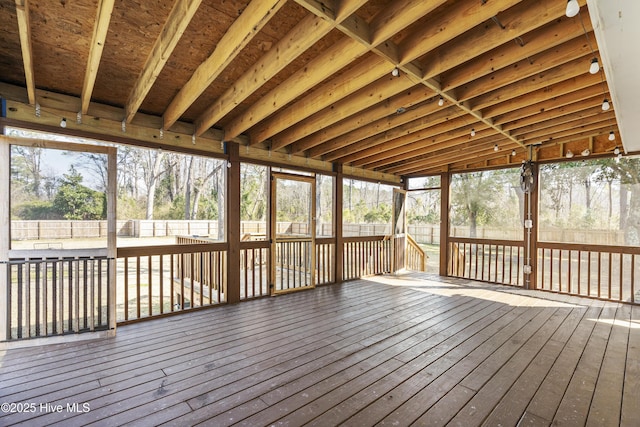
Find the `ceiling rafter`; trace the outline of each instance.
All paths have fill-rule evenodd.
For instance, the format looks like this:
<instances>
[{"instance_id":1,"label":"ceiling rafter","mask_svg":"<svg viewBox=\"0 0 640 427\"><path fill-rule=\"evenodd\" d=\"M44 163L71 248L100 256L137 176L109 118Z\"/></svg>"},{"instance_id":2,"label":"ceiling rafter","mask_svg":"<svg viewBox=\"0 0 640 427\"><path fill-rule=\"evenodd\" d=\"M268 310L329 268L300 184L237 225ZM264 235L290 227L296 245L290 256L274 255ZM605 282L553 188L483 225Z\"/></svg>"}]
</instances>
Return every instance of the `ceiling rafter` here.
<instances>
[{"instance_id":1,"label":"ceiling rafter","mask_svg":"<svg viewBox=\"0 0 640 427\"><path fill-rule=\"evenodd\" d=\"M196 135L201 134L217 122L279 72L289 63L300 55L315 43L331 31L333 27L331 23L310 14L297 25L258 61L252 68L243 75L199 116L195 123Z\"/></svg>"},{"instance_id":2,"label":"ceiling rafter","mask_svg":"<svg viewBox=\"0 0 640 427\"><path fill-rule=\"evenodd\" d=\"M335 81L329 81L325 88L321 85L319 93L327 93L334 89L338 99L335 103L333 97L329 96L322 97L321 105L325 107L310 116L302 112L307 118L297 120L298 125L287 128L272 139L272 149L281 148L310 135L316 129L330 126L340 120L363 110L372 103L381 102L415 85L406 75L396 79L390 76L391 66L377 56L371 56L369 60L341 75L338 80L346 84L334 88ZM307 96L308 102L297 103L282 111L289 113L291 117L298 117L295 113L296 107L299 112L304 106L309 105L315 110L313 98L319 98L315 90ZM344 92L343 87L352 92L351 96L341 96ZM288 118L283 117L279 124L290 123ZM263 140L258 135L255 140ZM351 77L359 74L363 77ZM353 88L351 83L357 84ZM384 67L385 63L388 67Z\"/></svg>"},{"instance_id":3,"label":"ceiling rafter","mask_svg":"<svg viewBox=\"0 0 640 427\"><path fill-rule=\"evenodd\" d=\"M170 128L192 104L210 85L242 50L269 21L286 2L286 0L252 0L230 27L216 46L213 52L203 63L199 65L190 79L181 89L168 106L163 115L164 129Z\"/></svg>"},{"instance_id":4,"label":"ceiling rafter","mask_svg":"<svg viewBox=\"0 0 640 427\"><path fill-rule=\"evenodd\" d=\"M88 59L84 77L81 98L81 110L82 114L86 114L90 104L101 59L110 22L115 0L99 0Z\"/></svg>"},{"instance_id":5,"label":"ceiling rafter","mask_svg":"<svg viewBox=\"0 0 640 427\"><path fill-rule=\"evenodd\" d=\"M130 123L158 77L199 7L202 0L176 0L172 9L146 61L142 71L137 79L126 103L125 108L125 122Z\"/></svg>"},{"instance_id":6,"label":"ceiling rafter","mask_svg":"<svg viewBox=\"0 0 640 427\"><path fill-rule=\"evenodd\" d=\"M21 47L25 80L29 103L32 105L36 105L36 93L33 58L31 35L30 17L29 10L29 0L15 0L20 42Z\"/></svg>"},{"instance_id":7,"label":"ceiling rafter","mask_svg":"<svg viewBox=\"0 0 640 427\"><path fill-rule=\"evenodd\" d=\"M398 105L406 109L410 109L417 104L422 102L425 98L433 95L432 91L426 87L412 86L405 91L367 108L358 115L353 115L337 122L331 126L316 132L293 143L290 147L290 151L295 154L299 153L341 136L344 136L355 141L363 139L352 133L361 132L367 132L367 127L378 120L383 119L397 111Z\"/></svg>"}]
</instances>

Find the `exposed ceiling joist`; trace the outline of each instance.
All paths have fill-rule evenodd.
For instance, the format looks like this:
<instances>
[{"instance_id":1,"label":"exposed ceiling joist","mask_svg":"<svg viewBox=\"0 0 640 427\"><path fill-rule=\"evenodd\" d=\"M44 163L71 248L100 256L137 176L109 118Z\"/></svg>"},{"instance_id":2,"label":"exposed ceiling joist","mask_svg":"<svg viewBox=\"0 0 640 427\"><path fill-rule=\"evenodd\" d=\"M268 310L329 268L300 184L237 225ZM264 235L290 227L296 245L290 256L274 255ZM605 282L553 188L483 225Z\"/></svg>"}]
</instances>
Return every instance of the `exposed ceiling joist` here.
<instances>
[{"instance_id":1,"label":"exposed ceiling joist","mask_svg":"<svg viewBox=\"0 0 640 427\"><path fill-rule=\"evenodd\" d=\"M114 6L114 0L99 0L97 11L87 64L85 72L81 97L81 110L82 114L86 114L89 107L102 55L113 8Z\"/></svg>"},{"instance_id":2,"label":"exposed ceiling joist","mask_svg":"<svg viewBox=\"0 0 640 427\"><path fill-rule=\"evenodd\" d=\"M125 119L127 123L130 123L158 77L199 7L202 0L176 0L167 20L164 25L159 36L156 40L150 54L147 59L140 75L136 81L127 101L125 108Z\"/></svg>"}]
</instances>

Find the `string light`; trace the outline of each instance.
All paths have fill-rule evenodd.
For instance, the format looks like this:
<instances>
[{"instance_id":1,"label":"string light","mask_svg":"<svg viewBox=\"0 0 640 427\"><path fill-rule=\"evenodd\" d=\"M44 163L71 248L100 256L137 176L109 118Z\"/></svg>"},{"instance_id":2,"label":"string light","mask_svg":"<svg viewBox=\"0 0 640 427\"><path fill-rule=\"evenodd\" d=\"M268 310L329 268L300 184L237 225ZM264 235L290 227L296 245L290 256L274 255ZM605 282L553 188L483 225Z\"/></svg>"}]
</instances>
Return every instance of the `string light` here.
<instances>
[{"instance_id":1,"label":"string light","mask_svg":"<svg viewBox=\"0 0 640 427\"><path fill-rule=\"evenodd\" d=\"M496 153L499 149L498 145L496 143L493 148Z\"/></svg>"},{"instance_id":2,"label":"string light","mask_svg":"<svg viewBox=\"0 0 640 427\"><path fill-rule=\"evenodd\" d=\"M575 16L579 13L580 9L580 8L579 4L577 0L568 0L566 8L566 12L565 12L567 17L571 18Z\"/></svg>"},{"instance_id":3,"label":"string light","mask_svg":"<svg viewBox=\"0 0 640 427\"><path fill-rule=\"evenodd\" d=\"M593 58L590 65L589 69L589 73L593 75L597 74L600 70L600 66L597 58Z\"/></svg>"},{"instance_id":4,"label":"string light","mask_svg":"<svg viewBox=\"0 0 640 427\"><path fill-rule=\"evenodd\" d=\"M476 129L472 128L470 133L471 137L474 137L476 134L475 130Z\"/></svg>"},{"instance_id":5,"label":"string light","mask_svg":"<svg viewBox=\"0 0 640 427\"><path fill-rule=\"evenodd\" d=\"M399 69L396 66L392 71L392 76L394 77L398 77L400 73Z\"/></svg>"},{"instance_id":6,"label":"string light","mask_svg":"<svg viewBox=\"0 0 640 427\"><path fill-rule=\"evenodd\" d=\"M441 106L445 105L444 104L444 98L441 96L438 101L438 105Z\"/></svg>"},{"instance_id":7,"label":"string light","mask_svg":"<svg viewBox=\"0 0 640 427\"><path fill-rule=\"evenodd\" d=\"M571 150L567 150L566 155L565 154L566 158L572 158L574 155L572 151Z\"/></svg>"},{"instance_id":8,"label":"string light","mask_svg":"<svg viewBox=\"0 0 640 427\"><path fill-rule=\"evenodd\" d=\"M67 123L66 118L63 117L60 122L60 126L61 128L65 128L67 127Z\"/></svg>"},{"instance_id":9,"label":"string light","mask_svg":"<svg viewBox=\"0 0 640 427\"><path fill-rule=\"evenodd\" d=\"M605 98L602 104L602 110L604 111L608 111L611 107L609 102L608 99Z\"/></svg>"},{"instance_id":10,"label":"string light","mask_svg":"<svg viewBox=\"0 0 640 427\"><path fill-rule=\"evenodd\" d=\"M615 139L615 135L614 131L610 131L608 138L609 141L614 141ZM618 150L617 148L616 146L616 150ZM614 153L617 154L619 153Z\"/></svg>"},{"instance_id":11,"label":"string light","mask_svg":"<svg viewBox=\"0 0 640 427\"><path fill-rule=\"evenodd\" d=\"M620 154L620 149L616 146L613 152L614 152L615 156L616 155Z\"/></svg>"},{"instance_id":12,"label":"string light","mask_svg":"<svg viewBox=\"0 0 640 427\"><path fill-rule=\"evenodd\" d=\"M516 156L516 151L517 150L513 149L511 154L512 156Z\"/></svg>"}]
</instances>

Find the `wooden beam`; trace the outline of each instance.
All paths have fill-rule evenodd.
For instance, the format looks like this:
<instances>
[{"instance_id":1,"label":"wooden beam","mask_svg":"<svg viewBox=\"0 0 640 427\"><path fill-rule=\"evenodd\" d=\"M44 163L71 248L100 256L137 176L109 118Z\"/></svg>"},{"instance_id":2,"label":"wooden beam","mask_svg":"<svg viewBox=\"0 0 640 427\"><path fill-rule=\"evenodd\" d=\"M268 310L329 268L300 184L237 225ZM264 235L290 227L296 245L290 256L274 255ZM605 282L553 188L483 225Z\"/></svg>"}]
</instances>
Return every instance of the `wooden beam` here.
<instances>
[{"instance_id":1,"label":"wooden beam","mask_svg":"<svg viewBox=\"0 0 640 427\"><path fill-rule=\"evenodd\" d=\"M400 63L404 64L414 60L437 48L452 39L470 30L480 22L488 20L499 13L519 3L522 0L509 0L484 2L475 0L465 0L455 2L435 15L430 17L428 24L406 37L399 46L400 54ZM465 17L473 17L473 19L465 19Z\"/></svg>"},{"instance_id":2,"label":"wooden beam","mask_svg":"<svg viewBox=\"0 0 640 427\"><path fill-rule=\"evenodd\" d=\"M244 74L203 112L196 121L196 135L200 134L216 123L262 86L292 61L323 37L333 28L332 23L311 15L306 17L297 25L274 46L260 58L254 66Z\"/></svg>"},{"instance_id":3,"label":"wooden beam","mask_svg":"<svg viewBox=\"0 0 640 427\"><path fill-rule=\"evenodd\" d=\"M464 114L457 109L453 108L447 108L428 115L423 115L416 119L405 123L401 118L403 115L398 116L398 123L392 123L393 128L387 130L383 129L378 129L378 133L354 143L350 143L347 139L339 138L330 142L335 148L323 156L324 159L331 161L346 158L353 160L357 158L361 158L358 153L363 150L370 150L383 144L386 149L392 148L425 138L432 135L432 127L452 120ZM326 150L330 144L323 145L322 149ZM467 119L462 119L462 122L468 123ZM320 147L310 150L312 152ZM432 106L428 105L423 110ZM470 132L471 126L468 127Z\"/></svg>"},{"instance_id":4,"label":"wooden beam","mask_svg":"<svg viewBox=\"0 0 640 427\"><path fill-rule=\"evenodd\" d=\"M90 48L83 84L81 99L81 110L82 114L86 114L88 110L91 99L104 46L114 4L114 0L99 0Z\"/></svg>"},{"instance_id":5,"label":"wooden beam","mask_svg":"<svg viewBox=\"0 0 640 427\"><path fill-rule=\"evenodd\" d=\"M367 168L384 169L393 165L400 164L407 165L416 160L423 158L428 154L430 160L435 160L433 156L435 156L439 153L449 157L454 152L461 149L468 154L468 150L479 146L484 142L495 143L504 138L498 134L491 128L485 128L476 130L476 136L471 138L467 129L457 129L446 131L423 140L415 141L405 147L398 147L388 152L381 152L374 158L368 158L353 165L361 167L365 164ZM399 152L403 154L407 161L398 161L398 157L389 152Z\"/></svg>"},{"instance_id":6,"label":"wooden beam","mask_svg":"<svg viewBox=\"0 0 640 427\"><path fill-rule=\"evenodd\" d=\"M387 144L379 146L357 153L357 160L351 160L351 156L344 158L344 161L349 162L354 166L366 166L368 168L377 168L397 161L399 155L410 159L417 155L437 151L441 149L449 149L460 143L460 138L466 138L470 135L468 127L464 121L465 117L461 117L439 125L427 130L432 134L405 144L394 144L387 149ZM486 136L496 135L495 131L483 124L477 123L474 128L476 132L475 141ZM401 138L405 140L406 136Z\"/></svg>"},{"instance_id":7,"label":"wooden beam","mask_svg":"<svg viewBox=\"0 0 640 427\"><path fill-rule=\"evenodd\" d=\"M163 115L164 121L163 127L165 130L172 126L189 107L209 86L266 24L286 2L286 0L252 0L234 23L230 27L218 43L212 54L198 67L192 76L170 103Z\"/></svg>"},{"instance_id":8,"label":"wooden beam","mask_svg":"<svg viewBox=\"0 0 640 427\"><path fill-rule=\"evenodd\" d=\"M434 77L461 65L467 70L474 79L493 72L513 63L549 49L555 45L584 33L580 19L565 18L566 3L554 0L523 1L504 10L495 16L497 23L490 20L467 31L464 35L440 46L422 59L425 76ZM555 21L555 25L549 26L545 25ZM452 88L443 86L444 91ZM567 34L573 34L573 37L567 38ZM474 61L467 62L469 58L474 58ZM550 31L546 28L550 27L554 31Z\"/></svg>"},{"instance_id":9,"label":"wooden beam","mask_svg":"<svg viewBox=\"0 0 640 427\"><path fill-rule=\"evenodd\" d=\"M226 298L228 303L235 303L240 302L241 296L241 277L240 273L241 251L240 245L241 239L241 218L237 211L241 203L241 173L239 153L239 145L235 143L226 143L229 157L229 167L224 169L227 171L225 196L226 200L225 206L226 228L226 236L228 247L226 260L227 280L227 287Z\"/></svg>"},{"instance_id":10,"label":"wooden beam","mask_svg":"<svg viewBox=\"0 0 640 427\"><path fill-rule=\"evenodd\" d=\"M600 76L584 73L573 78L545 87L498 104L493 105L482 110L482 113L487 117L493 118L495 123L500 124L543 111L593 96L598 93L602 93L602 88Z\"/></svg>"},{"instance_id":11,"label":"wooden beam","mask_svg":"<svg viewBox=\"0 0 640 427\"><path fill-rule=\"evenodd\" d=\"M552 49L519 61L483 77L477 79L456 89L457 100L465 101L471 99L521 80L541 73L545 74L571 61L583 61L583 71L587 70L593 56L591 49L582 35Z\"/></svg>"},{"instance_id":12,"label":"wooden beam","mask_svg":"<svg viewBox=\"0 0 640 427\"><path fill-rule=\"evenodd\" d=\"M586 99L564 105L560 105L556 108L542 109L537 113L532 115L528 115L510 122L503 125L504 129L513 130L520 129L523 127L533 125L553 119L559 116L563 116L586 110L595 106L601 110L602 94L598 92L596 95ZM516 134L517 130L513 133Z\"/></svg>"},{"instance_id":13,"label":"wooden beam","mask_svg":"<svg viewBox=\"0 0 640 427\"><path fill-rule=\"evenodd\" d=\"M371 42L374 45L378 45L389 39L398 32L398 29L407 27L428 14L446 2L446 0L435 0L431 1L417 0L407 0L405 1L395 1L386 6L385 9L375 16L370 24Z\"/></svg>"},{"instance_id":14,"label":"wooden beam","mask_svg":"<svg viewBox=\"0 0 640 427\"><path fill-rule=\"evenodd\" d=\"M326 92L332 88L322 89L318 92L314 91L309 96L323 99L323 103L328 103L324 109L302 121L272 138L272 145L274 149L286 146L314 133L319 129L325 129L337 122L365 110L369 106L383 101L413 86L413 82L404 75L397 78L391 76L390 72L393 67L387 63L382 63L377 67L369 67L370 72L364 75L373 74L374 82L356 92L351 96L343 98L332 104L327 102L332 98L328 96L323 97L318 95ZM364 77L359 80L364 83L371 79ZM372 56L375 61L382 61L378 56ZM362 71L366 69L358 66L354 70ZM340 93L340 89L335 88L335 92ZM288 111L294 116L294 111ZM286 122L285 115L282 122ZM375 79L376 76L383 77Z\"/></svg>"},{"instance_id":15,"label":"wooden beam","mask_svg":"<svg viewBox=\"0 0 640 427\"><path fill-rule=\"evenodd\" d=\"M569 62L555 68L528 78L516 81L508 85L476 97L469 101L472 109L477 110L481 110L485 108L517 97L523 95L527 95L538 90L588 73L585 72L585 62L588 66L589 55Z\"/></svg>"},{"instance_id":16,"label":"wooden beam","mask_svg":"<svg viewBox=\"0 0 640 427\"><path fill-rule=\"evenodd\" d=\"M125 120L129 124L161 72L183 34L199 7L202 0L176 0L172 9L147 59L140 75L136 81L127 101L125 108Z\"/></svg>"},{"instance_id":17,"label":"wooden beam","mask_svg":"<svg viewBox=\"0 0 640 427\"><path fill-rule=\"evenodd\" d=\"M451 45L449 49L439 49L437 58L428 57L423 61L431 66L429 74L439 74L442 84L442 90L447 91L509 66L515 62L528 58L555 47L574 38L585 35L580 20L563 17L550 24L529 32L521 34L516 40L508 39L502 44L476 57L471 61L460 63L460 57L456 57L455 61L451 60L447 61L444 56L454 55L454 48L462 48L463 52L477 44L485 42L483 37L472 39L464 39L467 43L455 46ZM590 20L585 20L586 31L592 31ZM494 31L504 32L496 24L489 27ZM524 15L529 16L528 12Z\"/></svg>"},{"instance_id":18,"label":"wooden beam","mask_svg":"<svg viewBox=\"0 0 640 427\"><path fill-rule=\"evenodd\" d=\"M568 109L567 107L554 110L529 118L529 124L521 123L521 126L513 129L512 134L517 137L529 132L544 131L555 126L581 119L595 118L599 115L603 113L601 106L602 99L598 99L592 98L589 103L585 102L570 105L574 108Z\"/></svg>"},{"instance_id":19,"label":"wooden beam","mask_svg":"<svg viewBox=\"0 0 640 427\"><path fill-rule=\"evenodd\" d=\"M31 39L31 34L29 8L29 0L15 0L18 25L23 62L24 73L29 102L32 106L36 104L36 97L34 73L33 57Z\"/></svg>"},{"instance_id":20,"label":"wooden beam","mask_svg":"<svg viewBox=\"0 0 640 427\"><path fill-rule=\"evenodd\" d=\"M600 111L600 114L591 117L581 118L562 123L552 127L541 129L536 129L518 136L527 144L535 143L541 141L545 141L558 139L576 134L582 132L600 128L608 124L611 125L615 120L615 113L611 111L604 112Z\"/></svg>"},{"instance_id":21,"label":"wooden beam","mask_svg":"<svg viewBox=\"0 0 640 427\"><path fill-rule=\"evenodd\" d=\"M343 38L321 54L317 56L285 81L265 95L256 103L226 126L225 131L225 140L236 137L304 93L312 89L324 80L329 75L336 73L349 64L355 59L366 53L367 49L359 43L348 38Z\"/></svg>"},{"instance_id":22,"label":"wooden beam","mask_svg":"<svg viewBox=\"0 0 640 427\"><path fill-rule=\"evenodd\" d=\"M281 135L272 141L272 149L279 149L332 123L361 110L381 99L394 95L413 84L404 76L403 80L409 84L388 95L376 91L367 102L359 103L357 108L347 110L340 105L351 104L356 97L347 97L357 92L362 97L360 90L373 83L385 76L389 76L394 66L375 55L369 55L337 77L326 82L316 87L307 95L290 106L279 111L257 125L250 134L251 143L263 142L270 137L284 131L285 135ZM382 86L386 88L391 82L385 79ZM331 106L330 112L320 112ZM303 120L307 118L315 118L315 120ZM294 125L295 129L287 129Z\"/></svg>"},{"instance_id":23,"label":"wooden beam","mask_svg":"<svg viewBox=\"0 0 640 427\"><path fill-rule=\"evenodd\" d=\"M409 110L414 106L434 94L431 90L423 86L415 86L370 107L356 115L343 119L327 128L323 128L312 134L297 141L290 146L290 151L295 154L314 147L352 131L359 131L376 121L384 118L396 112L399 106Z\"/></svg>"}]
</instances>

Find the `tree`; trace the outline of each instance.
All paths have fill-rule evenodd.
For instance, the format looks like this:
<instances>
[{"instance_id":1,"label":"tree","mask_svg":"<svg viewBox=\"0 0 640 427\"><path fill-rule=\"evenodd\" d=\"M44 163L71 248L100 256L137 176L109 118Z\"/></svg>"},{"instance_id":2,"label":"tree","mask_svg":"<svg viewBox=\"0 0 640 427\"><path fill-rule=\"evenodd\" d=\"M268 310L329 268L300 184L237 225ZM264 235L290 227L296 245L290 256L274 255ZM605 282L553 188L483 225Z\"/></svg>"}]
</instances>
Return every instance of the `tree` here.
<instances>
[{"instance_id":1,"label":"tree","mask_svg":"<svg viewBox=\"0 0 640 427\"><path fill-rule=\"evenodd\" d=\"M83 178L72 165L69 171L70 172L64 175L60 186L53 201L53 207L57 213L67 220L97 220L106 218L106 194L92 190L81 184Z\"/></svg>"}]
</instances>

